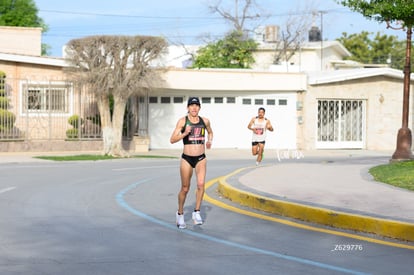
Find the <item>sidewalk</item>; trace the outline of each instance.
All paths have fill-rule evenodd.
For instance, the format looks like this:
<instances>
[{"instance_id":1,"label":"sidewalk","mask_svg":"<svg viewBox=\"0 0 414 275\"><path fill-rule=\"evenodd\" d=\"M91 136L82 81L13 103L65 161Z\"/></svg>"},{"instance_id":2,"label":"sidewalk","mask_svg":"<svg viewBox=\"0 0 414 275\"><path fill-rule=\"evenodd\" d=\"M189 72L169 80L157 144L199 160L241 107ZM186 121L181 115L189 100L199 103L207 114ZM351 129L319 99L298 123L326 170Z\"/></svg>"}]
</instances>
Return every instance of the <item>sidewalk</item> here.
<instances>
[{"instance_id":1,"label":"sidewalk","mask_svg":"<svg viewBox=\"0 0 414 275\"><path fill-rule=\"evenodd\" d=\"M300 158L279 159L276 154L271 157L267 151L262 165L247 168L219 183L219 191L232 200L247 206L285 216L339 228L355 230L403 240L414 241L414 192L398 188L382 183L374 181L369 172L370 167L388 163L393 152L381 152L358 150L342 150L334 151L328 151L290 153L291 156L299 156ZM279 152L279 156L284 154Z\"/></svg>"}]
</instances>

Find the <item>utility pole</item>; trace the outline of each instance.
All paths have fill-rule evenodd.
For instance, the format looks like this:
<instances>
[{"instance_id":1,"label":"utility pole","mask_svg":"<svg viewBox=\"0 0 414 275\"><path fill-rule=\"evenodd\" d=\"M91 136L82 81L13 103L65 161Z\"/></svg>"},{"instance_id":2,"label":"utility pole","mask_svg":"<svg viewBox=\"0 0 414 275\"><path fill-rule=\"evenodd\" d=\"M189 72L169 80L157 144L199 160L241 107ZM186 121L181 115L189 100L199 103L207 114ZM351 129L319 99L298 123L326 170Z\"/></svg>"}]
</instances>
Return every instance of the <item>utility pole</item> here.
<instances>
[{"instance_id":1,"label":"utility pole","mask_svg":"<svg viewBox=\"0 0 414 275\"><path fill-rule=\"evenodd\" d=\"M328 12L324 11L319 11L320 15L321 23L320 22L321 28L320 26L321 30L321 52L320 50L321 54L321 71L323 71L323 14L325 14Z\"/></svg>"},{"instance_id":2,"label":"utility pole","mask_svg":"<svg viewBox=\"0 0 414 275\"><path fill-rule=\"evenodd\" d=\"M396 150L392 156L392 160L408 160L413 159L411 148L412 144L412 136L411 131L408 127L409 109L410 87L411 61L411 52L412 30L413 26L408 26L406 31L407 35L406 44L406 51L404 71L403 99L402 123L402 127L399 129L397 139L397 146ZM390 27L389 23L387 27Z\"/></svg>"}]
</instances>

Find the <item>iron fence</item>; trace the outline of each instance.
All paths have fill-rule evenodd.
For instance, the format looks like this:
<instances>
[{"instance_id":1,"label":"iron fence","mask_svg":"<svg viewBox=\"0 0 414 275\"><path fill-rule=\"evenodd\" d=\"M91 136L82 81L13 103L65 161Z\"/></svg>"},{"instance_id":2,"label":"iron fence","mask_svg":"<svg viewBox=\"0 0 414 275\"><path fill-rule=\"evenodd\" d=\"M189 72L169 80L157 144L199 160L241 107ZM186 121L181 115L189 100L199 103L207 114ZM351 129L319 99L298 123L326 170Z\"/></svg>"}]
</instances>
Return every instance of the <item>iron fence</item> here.
<instances>
[{"instance_id":1,"label":"iron fence","mask_svg":"<svg viewBox=\"0 0 414 275\"><path fill-rule=\"evenodd\" d=\"M25 79L0 78L0 141L9 140L60 140L101 139L102 135L98 109L95 95L69 82L59 81L42 81L36 82ZM124 138L130 138L134 135L146 136L148 133L147 129L148 105L148 96L131 97L128 103L124 119L123 134Z\"/></svg>"}]
</instances>

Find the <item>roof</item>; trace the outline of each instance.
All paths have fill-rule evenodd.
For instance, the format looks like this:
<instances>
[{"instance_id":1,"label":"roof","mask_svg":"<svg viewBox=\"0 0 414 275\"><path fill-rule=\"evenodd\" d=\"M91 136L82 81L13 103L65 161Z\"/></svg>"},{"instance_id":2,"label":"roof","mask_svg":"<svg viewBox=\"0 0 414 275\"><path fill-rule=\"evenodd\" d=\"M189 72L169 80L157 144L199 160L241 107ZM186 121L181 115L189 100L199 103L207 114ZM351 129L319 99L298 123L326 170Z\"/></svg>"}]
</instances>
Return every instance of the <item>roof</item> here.
<instances>
[{"instance_id":1,"label":"roof","mask_svg":"<svg viewBox=\"0 0 414 275\"><path fill-rule=\"evenodd\" d=\"M398 79L403 79L404 75L402 71L394 69L388 68L359 68L357 69L347 69L331 71L308 72L308 81L309 85L316 85L325 84L337 82L360 79L371 77L380 76L385 76ZM413 76L411 79L414 80Z\"/></svg>"},{"instance_id":2,"label":"roof","mask_svg":"<svg viewBox=\"0 0 414 275\"><path fill-rule=\"evenodd\" d=\"M8 61L12 62L16 62L32 64L43 65L61 67L68 67L69 65L63 58L59 58L40 56L23 55L19 54L1 53L0 51L0 60Z\"/></svg>"},{"instance_id":3,"label":"roof","mask_svg":"<svg viewBox=\"0 0 414 275\"><path fill-rule=\"evenodd\" d=\"M344 57L348 57L352 55L339 41L318 41L316 42L304 42L301 46L301 50L318 50L323 49L332 48L338 52L340 56ZM275 47L279 45L276 43L263 43L259 45L257 50L260 51L270 51L268 50L274 51Z\"/></svg>"},{"instance_id":4,"label":"roof","mask_svg":"<svg viewBox=\"0 0 414 275\"><path fill-rule=\"evenodd\" d=\"M306 42L303 47L303 49L310 49L312 50L319 49L322 47L324 49L329 48L333 48L337 51L344 57L348 57L352 55L339 41L319 41L315 42Z\"/></svg>"}]
</instances>

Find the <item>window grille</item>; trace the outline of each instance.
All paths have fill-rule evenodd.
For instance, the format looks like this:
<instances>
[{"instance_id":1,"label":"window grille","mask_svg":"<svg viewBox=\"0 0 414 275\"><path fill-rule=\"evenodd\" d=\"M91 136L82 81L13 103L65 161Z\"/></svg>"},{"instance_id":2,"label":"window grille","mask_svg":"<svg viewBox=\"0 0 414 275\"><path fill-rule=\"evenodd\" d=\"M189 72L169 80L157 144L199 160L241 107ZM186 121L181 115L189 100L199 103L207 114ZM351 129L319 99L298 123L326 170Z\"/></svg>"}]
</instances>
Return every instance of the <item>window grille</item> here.
<instances>
[{"instance_id":1,"label":"window grille","mask_svg":"<svg viewBox=\"0 0 414 275\"><path fill-rule=\"evenodd\" d=\"M47 114L52 113L66 114L69 113L69 99L71 91L71 87L68 85L61 85L57 84L53 85L44 85L30 84L25 84L25 87L23 89L23 113L43 113Z\"/></svg>"}]
</instances>

